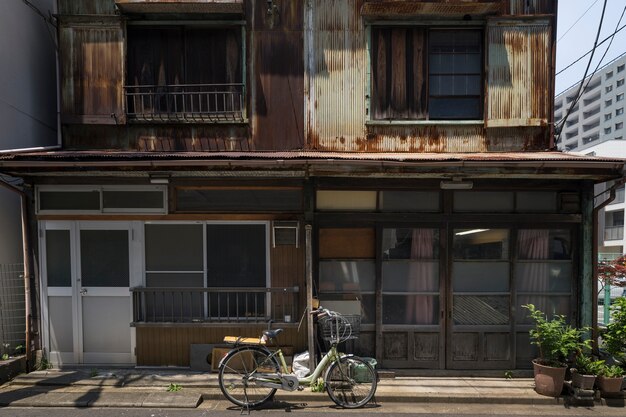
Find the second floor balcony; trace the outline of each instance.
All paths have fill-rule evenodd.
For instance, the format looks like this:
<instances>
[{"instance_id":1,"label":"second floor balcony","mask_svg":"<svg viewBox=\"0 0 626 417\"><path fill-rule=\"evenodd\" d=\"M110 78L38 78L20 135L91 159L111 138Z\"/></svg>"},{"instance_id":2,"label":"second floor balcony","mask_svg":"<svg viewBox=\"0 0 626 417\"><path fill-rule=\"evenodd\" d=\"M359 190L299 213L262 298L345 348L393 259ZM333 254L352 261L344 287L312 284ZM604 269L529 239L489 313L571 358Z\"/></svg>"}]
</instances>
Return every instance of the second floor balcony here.
<instances>
[{"instance_id":1,"label":"second floor balcony","mask_svg":"<svg viewBox=\"0 0 626 417\"><path fill-rule=\"evenodd\" d=\"M129 119L140 121L189 122L241 122L245 120L245 84L237 84L192 84L158 85L145 85L125 86L126 112Z\"/></svg>"}]
</instances>

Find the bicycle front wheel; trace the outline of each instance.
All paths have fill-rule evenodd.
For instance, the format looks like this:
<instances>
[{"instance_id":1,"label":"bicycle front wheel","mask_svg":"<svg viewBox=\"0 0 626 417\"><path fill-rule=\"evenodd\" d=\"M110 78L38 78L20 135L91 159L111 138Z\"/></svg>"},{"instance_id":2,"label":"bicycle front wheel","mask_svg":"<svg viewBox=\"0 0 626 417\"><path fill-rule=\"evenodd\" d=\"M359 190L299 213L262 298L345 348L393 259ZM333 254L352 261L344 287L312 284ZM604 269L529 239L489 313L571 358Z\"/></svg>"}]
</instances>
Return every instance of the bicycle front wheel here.
<instances>
[{"instance_id":1,"label":"bicycle front wheel","mask_svg":"<svg viewBox=\"0 0 626 417\"><path fill-rule=\"evenodd\" d=\"M276 373L280 370L277 361L267 350L249 346L234 349L225 357L220 367L218 380L220 388L226 398L233 403L239 406L256 407L268 401L275 393L277 389L256 385L255 378L258 374L265 373Z\"/></svg>"},{"instance_id":2,"label":"bicycle front wheel","mask_svg":"<svg viewBox=\"0 0 626 417\"><path fill-rule=\"evenodd\" d=\"M355 356L344 356L332 364L328 369L325 377L325 381L327 392L332 401L338 405L345 408L358 408L363 406L369 402L375 394L377 386L377 376L375 371L371 365L360 358Z\"/></svg>"}]
</instances>

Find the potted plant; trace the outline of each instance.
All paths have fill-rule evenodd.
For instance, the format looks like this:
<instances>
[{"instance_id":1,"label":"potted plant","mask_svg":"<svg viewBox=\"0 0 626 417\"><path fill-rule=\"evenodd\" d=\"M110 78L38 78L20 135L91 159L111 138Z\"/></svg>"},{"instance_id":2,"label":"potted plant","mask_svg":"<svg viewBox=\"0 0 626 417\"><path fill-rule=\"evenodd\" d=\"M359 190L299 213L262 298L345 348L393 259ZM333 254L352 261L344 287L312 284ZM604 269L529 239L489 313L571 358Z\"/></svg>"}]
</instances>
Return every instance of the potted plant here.
<instances>
[{"instance_id":1,"label":"potted plant","mask_svg":"<svg viewBox=\"0 0 626 417\"><path fill-rule=\"evenodd\" d=\"M566 324L564 315L554 315L552 319L548 320L545 314L531 304L521 306L529 310L530 316L535 326L530 332L531 343L537 346L539 351L539 357L533 361L535 391L542 395L556 397L561 394L567 368L567 361L575 352L579 352L590 347L590 340L582 341L582 335L588 329L578 329Z\"/></svg>"},{"instance_id":2,"label":"potted plant","mask_svg":"<svg viewBox=\"0 0 626 417\"><path fill-rule=\"evenodd\" d=\"M619 365L603 365L600 371L597 379L597 383L603 397L606 396L611 396L621 392L624 378L624 371Z\"/></svg>"},{"instance_id":3,"label":"potted plant","mask_svg":"<svg viewBox=\"0 0 626 417\"><path fill-rule=\"evenodd\" d=\"M597 360L581 351L576 357L574 364L574 368L571 369L572 377L572 385L577 388L588 390L592 390L597 376L604 366L604 360Z\"/></svg>"},{"instance_id":4,"label":"potted plant","mask_svg":"<svg viewBox=\"0 0 626 417\"><path fill-rule=\"evenodd\" d=\"M622 366L626 366L626 297L617 297L611 306L611 318L610 323L606 326L606 330L602 334L602 339L601 348L608 354L610 361Z\"/></svg>"}]
</instances>

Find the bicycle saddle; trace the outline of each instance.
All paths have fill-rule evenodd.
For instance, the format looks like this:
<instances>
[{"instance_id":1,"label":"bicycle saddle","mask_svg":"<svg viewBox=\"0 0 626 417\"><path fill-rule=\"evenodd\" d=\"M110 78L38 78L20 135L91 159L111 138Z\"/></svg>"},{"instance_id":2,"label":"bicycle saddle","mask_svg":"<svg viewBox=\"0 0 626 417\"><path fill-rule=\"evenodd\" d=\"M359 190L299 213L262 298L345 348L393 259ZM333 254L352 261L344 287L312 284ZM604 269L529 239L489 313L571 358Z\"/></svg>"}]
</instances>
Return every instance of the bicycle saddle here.
<instances>
[{"instance_id":1,"label":"bicycle saddle","mask_svg":"<svg viewBox=\"0 0 626 417\"><path fill-rule=\"evenodd\" d=\"M284 330L282 329L276 329L274 330L267 330L263 331L263 335L267 337L268 339L272 339L277 338L277 336Z\"/></svg>"}]
</instances>

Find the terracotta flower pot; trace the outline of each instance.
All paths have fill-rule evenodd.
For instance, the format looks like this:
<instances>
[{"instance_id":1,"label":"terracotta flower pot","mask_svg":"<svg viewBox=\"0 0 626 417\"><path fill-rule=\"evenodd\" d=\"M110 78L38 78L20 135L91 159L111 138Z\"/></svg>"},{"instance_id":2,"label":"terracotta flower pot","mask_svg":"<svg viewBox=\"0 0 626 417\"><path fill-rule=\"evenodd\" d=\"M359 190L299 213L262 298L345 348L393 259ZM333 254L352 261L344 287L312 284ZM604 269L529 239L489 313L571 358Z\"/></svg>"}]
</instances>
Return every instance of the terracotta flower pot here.
<instances>
[{"instance_id":1,"label":"terracotta flower pot","mask_svg":"<svg viewBox=\"0 0 626 417\"><path fill-rule=\"evenodd\" d=\"M614 378L599 376L597 379L597 383L599 388L603 395L606 394L616 394L621 392L622 388L622 384L624 380L624 377L614 377Z\"/></svg>"},{"instance_id":2,"label":"terracotta flower pot","mask_svg":"<svg viewBox=\"0 0 626 417\"><path fill-rule=\"evenodd\" d=\"M586 375L578 373L573 371L572 374L572 384L574 387L586 390L592 390L596 379L596 375Z\"/></svg>"},{"instance_id":3,"label":"terracotta flower pot","mask_svg":"<svg viewBox=\"0 0 626 417\"><path fill-rule=\"evenodd\" d=\"M562 391L565 378L566 366L558 367L545 366L534 360L533 363L534 373L535 391L539 394L552 397L559 397Z\"/></svg>"}]
</instances>

